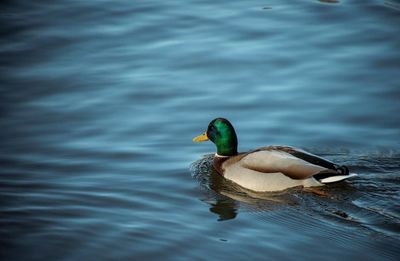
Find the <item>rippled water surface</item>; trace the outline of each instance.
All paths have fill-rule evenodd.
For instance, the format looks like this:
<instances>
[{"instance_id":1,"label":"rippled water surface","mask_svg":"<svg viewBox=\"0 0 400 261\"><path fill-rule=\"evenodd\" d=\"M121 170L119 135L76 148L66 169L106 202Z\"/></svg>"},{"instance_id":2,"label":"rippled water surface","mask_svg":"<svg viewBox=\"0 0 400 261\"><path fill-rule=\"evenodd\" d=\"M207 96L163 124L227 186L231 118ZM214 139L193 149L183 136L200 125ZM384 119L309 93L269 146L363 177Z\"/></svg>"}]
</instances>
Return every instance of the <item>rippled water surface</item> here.
<instances>
[{"instance_id":1,"label":"rippled water surface","mask_svg":"<svg viewBox=\"0 0 400 261\"><path fill-rule=\"evenodd\" d=\"M168 259L172 260L315 259L338 260L362 258L368 260L399 260L400 226L400 2L395 0L347 1L253 0L243 1L5 1L0 10L0 260L128 260ZM297 189L271 194L252 193L223 180L210 169L210 160L215 149L212 144L193 144L191 139L205 130L209 121L218 115L233 121L239 137L239 149L243 151L270 144L285 144L302 148L348 166L358 177L348 181L323 187L318 194Z\"/></svg>"}]
</instances>

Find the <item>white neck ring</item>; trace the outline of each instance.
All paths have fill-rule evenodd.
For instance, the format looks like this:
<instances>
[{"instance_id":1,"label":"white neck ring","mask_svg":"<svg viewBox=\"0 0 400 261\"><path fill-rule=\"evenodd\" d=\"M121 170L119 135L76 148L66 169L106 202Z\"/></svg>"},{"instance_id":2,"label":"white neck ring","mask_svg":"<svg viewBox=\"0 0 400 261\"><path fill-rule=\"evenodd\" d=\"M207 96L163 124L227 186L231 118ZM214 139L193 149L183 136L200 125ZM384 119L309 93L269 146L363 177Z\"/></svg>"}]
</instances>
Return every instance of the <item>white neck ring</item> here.
<instances>
[{"instance_id":1,"label":"white neck ring","mask_svg":"<svg viewBox=\"0 0 400 261\"><path fill-rule=\"evenodd\" d=\"M219 155L218 153L215 153L215 157L226 158L231 156L229 156Z\"/></svg>"}]
</instances>

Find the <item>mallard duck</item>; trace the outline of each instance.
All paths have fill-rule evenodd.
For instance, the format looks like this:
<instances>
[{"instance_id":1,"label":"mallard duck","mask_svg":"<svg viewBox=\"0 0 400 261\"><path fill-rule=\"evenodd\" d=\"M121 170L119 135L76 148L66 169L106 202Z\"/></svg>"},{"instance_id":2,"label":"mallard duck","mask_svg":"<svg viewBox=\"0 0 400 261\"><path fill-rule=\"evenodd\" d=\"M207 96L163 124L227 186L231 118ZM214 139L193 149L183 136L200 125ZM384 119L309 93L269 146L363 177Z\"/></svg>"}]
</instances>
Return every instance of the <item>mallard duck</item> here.
<instances>
[{"instance_id":1,"label":"mallard duck","mask_svg":"<svg viewBox=\"0 0 400 261\"><path fill-rule=\"evenodd\" d=\"M320 157L296 148L285 146L271 146L263 147L244 153L238 153L237 149L238 143L236 133L232 125L227 119L221 118L216 118L209 123L206 132L194 138L193 142L199 142L211 140L218 148L213 160L213 165L216 171L225 178L247 189L258 192L266 192L279 191L298 186L307 187L321 186L325 184L340 181L357 175L351 174L346 166L340 166Z\"/></svg>"}]
</instances>

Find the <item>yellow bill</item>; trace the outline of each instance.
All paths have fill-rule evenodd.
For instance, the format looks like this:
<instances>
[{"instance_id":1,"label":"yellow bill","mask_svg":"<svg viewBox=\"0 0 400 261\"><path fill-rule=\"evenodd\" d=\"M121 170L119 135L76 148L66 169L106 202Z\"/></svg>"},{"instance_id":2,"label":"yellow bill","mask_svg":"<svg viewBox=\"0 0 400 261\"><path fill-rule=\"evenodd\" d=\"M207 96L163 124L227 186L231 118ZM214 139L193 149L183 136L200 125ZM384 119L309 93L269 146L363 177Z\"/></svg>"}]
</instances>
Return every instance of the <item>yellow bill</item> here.
<instances>
[{"instance_id":1,"label":"yellow bill","mask_svg":"<svg viewBox=\"0 0 400 261\"><path fill-rule=\"evenodd\" d=\"M193 137L193 142L199 142L208 141L209 139L206 133L204 133L200 135L194 138Z\"/></svg>"}]
</instances>

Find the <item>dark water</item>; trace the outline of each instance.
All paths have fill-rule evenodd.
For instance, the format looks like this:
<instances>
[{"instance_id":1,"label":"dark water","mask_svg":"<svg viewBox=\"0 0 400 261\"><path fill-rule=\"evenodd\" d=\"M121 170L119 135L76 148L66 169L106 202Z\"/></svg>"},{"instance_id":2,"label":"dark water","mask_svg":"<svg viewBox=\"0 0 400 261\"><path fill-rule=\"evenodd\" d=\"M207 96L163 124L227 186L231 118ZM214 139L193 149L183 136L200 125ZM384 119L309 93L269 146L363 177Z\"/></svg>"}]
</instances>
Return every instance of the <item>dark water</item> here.
<instances>
[{"instance_id":1,"label":"dark water","mask_svg":"<svg viewBox=\"0 0 400 261\"><path fill-rule=\"evenodd\" d=\"M400 1L295 1L266 1L9 1L1 3L0 13L0 201L0 260L81 260L168 259L172 260L259 259L314 259L339 260L362 257L367 260L399 260L400 234ZM213 144L192 144L192 137L203 132L209 121L216 116L227 117L237 128L240 151L270 144L285 144L300 147L347 165L360 176L352 180L323 188L324 196L297 190L273 194L254 194L227 183L209 170L210 153L214 152Z\"/></svg>"}]
</instances>

